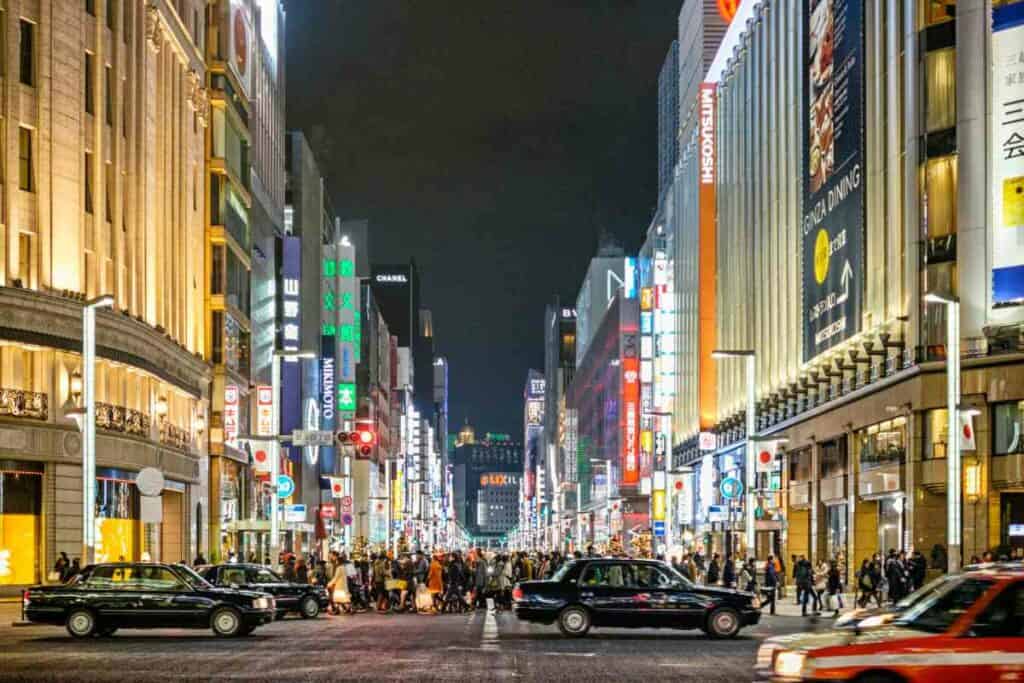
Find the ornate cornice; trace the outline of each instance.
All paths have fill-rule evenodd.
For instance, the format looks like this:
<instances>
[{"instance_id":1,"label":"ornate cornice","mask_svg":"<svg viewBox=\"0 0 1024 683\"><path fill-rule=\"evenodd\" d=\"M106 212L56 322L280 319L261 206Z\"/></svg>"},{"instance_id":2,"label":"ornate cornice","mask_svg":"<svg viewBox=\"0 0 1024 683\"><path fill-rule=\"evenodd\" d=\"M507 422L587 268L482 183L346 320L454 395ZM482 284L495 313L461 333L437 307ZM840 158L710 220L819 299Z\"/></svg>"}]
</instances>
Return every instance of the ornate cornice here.
<instances>
[{"instance_id":1,"label":"ornate cornice","mask_svg":"<svg viewBox=\"0 0 1024 683\"><path fill-rule=\"evenodd\" d=\"M151 326L124 313L99 309L97 313L97 356L137 367L170 383L197 398L205 397L212 376L209 364ZM82 301L28 289L0 287L0 338L77 353L81 352Z\"/></svg>"}]
</instances>

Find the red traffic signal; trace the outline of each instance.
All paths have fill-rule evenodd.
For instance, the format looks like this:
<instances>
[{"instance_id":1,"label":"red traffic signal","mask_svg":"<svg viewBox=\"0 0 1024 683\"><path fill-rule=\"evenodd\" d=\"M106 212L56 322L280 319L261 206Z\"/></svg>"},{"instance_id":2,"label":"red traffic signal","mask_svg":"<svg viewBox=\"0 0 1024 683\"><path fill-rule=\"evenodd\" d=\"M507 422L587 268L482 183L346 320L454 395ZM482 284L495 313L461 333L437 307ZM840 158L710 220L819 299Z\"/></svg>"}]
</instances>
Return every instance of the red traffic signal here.
<instances>
[{"instance_id":1,"label":"red traffic signal","mask_svg":"<svg viewBox=\"0 0 1024 683\"><path fill-rule=\"evenodd\" d=\"M343 445L349 442L350 435L346 432L340 431L336 433L336 439L339 444Z\"/></svg>"},{"instance_id":2,"label":"red traffic signal","mask_svg":"<svg viewBox=\"0 0 1024 683\"><path fill-rule=\"evenodd\" d=\"M375 437L374 433L368 430L360 431L357 433L359 438L359 442L364 445L370 445L374 443Z\"/></svg>"},{"instance_id":3,"label":"red traffic signal","mask_svg":"<svg viewBox=\"0 0 1024 683\"><path fill-rule=\"evenodd\" d=\"M373 451L373 447L376 441L376 434L369 428L359 430L353 434L353 439L358 446L361 456L370 456Z\"/></svg>"}]
</instances>

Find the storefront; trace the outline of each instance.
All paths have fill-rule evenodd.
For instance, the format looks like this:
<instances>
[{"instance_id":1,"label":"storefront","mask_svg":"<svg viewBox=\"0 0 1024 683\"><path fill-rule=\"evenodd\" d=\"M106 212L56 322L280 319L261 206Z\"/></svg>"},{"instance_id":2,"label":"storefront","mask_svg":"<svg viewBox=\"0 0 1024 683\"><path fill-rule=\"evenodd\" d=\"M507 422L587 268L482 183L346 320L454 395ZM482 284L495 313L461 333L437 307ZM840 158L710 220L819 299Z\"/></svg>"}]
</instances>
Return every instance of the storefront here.
<instances>
[{"instance_id":1,"label":"storefront","mask_svg":"<svg viewBox=\"0 0 1024 683\"><path fill-rule=\"evenodd\" d=\"M95 558L97 563L125 561L137 561L141 559L142 537L142 526L140 520L140 496L134 482L134 477L124 472L108 469L98 469L96 485L96 537Z\"/></svg>"},{"instance_id":2,"label":"storefront","mask_svg":"<svg viewBox=\"0 0 1024 683\"><path fill-rule=\"evenodd\" d=\"M855 435L856 453L859 470L858 482L857 525L861 542L857 544L859 553L865 557L875 552L886 553L890 550L907 550L909 543L909 535L906 526L905 464L908 439L906 418L901 416L858 430Z\"/></svg>"},{"instance_id":3,"label":"storefront","mask_svg":"<svg viewBox=\"0 0 1024 683\"><path fill-rule=\"evenodd\" d=\"M43 466L39 463L0 459L0 585L21 585L37 583L41 578L40 555L42 536L42 490Z\"/></svg>"}]
</instances>

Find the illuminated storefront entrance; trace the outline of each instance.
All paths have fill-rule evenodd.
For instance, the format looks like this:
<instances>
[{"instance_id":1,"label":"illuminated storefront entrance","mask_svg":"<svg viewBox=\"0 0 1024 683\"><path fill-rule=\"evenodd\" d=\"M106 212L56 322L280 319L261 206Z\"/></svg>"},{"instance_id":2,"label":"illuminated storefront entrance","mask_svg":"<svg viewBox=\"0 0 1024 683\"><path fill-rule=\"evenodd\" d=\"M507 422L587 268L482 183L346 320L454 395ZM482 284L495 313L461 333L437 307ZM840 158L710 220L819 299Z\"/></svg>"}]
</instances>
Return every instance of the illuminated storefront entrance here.
<instances>
[{"instance_id":1,"label":"illuminated storefront entrance","mask_svg":"<svg viewBox=\"0 0 1024 683\"><path fill-rule=\"evenodd\" d=\"M40 581L39 552L41 537L42 481L43 468L41 464L9 460L0 460L0 585L32 584Z\"/></svg>"}]
</instances>

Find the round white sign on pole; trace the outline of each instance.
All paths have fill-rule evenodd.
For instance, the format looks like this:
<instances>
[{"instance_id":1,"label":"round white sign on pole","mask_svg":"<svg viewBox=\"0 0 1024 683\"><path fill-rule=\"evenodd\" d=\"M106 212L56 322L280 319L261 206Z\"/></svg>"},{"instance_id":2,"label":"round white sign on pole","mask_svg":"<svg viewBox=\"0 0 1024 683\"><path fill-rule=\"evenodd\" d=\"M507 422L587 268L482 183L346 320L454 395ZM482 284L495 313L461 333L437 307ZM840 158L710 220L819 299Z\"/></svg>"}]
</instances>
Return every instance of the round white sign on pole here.
<instances>
[{"instance_id":1,"label":"round white sign on pole","mask_svg":"<svg viewBox=\"0 0 1024 683\"><path fill-rule=\"evenodd\" d=\"M139 471L136 477L135 483L140 493L144 496L158 496L162 493L165 483L165 477L159 469L151 467L146 467Z\"/></svg>"}]
</instances>

